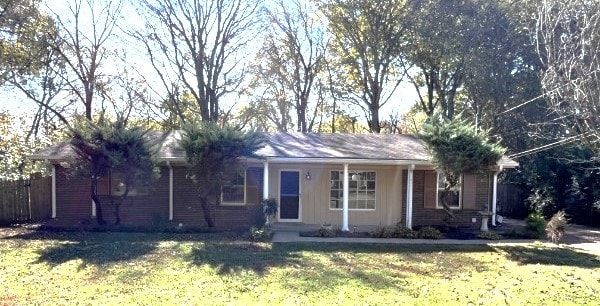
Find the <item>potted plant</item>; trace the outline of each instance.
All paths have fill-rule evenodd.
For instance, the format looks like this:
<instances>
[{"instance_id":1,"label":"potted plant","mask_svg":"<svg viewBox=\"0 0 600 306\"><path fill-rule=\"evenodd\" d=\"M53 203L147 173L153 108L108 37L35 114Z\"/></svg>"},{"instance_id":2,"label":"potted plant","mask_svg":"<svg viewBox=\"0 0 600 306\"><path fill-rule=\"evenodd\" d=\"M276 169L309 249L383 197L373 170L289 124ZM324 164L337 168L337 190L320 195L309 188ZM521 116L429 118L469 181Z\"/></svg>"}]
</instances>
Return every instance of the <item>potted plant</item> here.
<instances>
[{"instance_id":1,"label":"potted plant","mask_svg":"<svg viewBox=\"0 0 600 306\"><path fill-rule=\"evenodd\" d=\"M262 208L266 218L266 225L270 225L271 221L271 218L273 218L276 216L278 209L278 205L276 199L272 198L268 198L270 199L265 199L261 201Z\"/></svg>"}]
</instances>

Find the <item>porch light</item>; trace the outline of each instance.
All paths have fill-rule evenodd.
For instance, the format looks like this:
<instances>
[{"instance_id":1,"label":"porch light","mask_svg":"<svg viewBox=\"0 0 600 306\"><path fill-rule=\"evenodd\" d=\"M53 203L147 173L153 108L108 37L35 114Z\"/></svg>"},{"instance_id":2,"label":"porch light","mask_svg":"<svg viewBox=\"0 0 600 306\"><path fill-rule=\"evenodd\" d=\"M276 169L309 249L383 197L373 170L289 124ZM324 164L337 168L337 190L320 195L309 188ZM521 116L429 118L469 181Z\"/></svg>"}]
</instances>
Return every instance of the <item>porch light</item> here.
<instances>
[{"instance_id":1,"label":"porch light","mask_svg":"<svg viewBox=\"0 0 600 306\"><path fill-rule=\"evenodd\" d=\"M65 161L61 161L60 163L59 161L59 165L63 168L68 169L72 166L67 162Z\"/></svg>"},{"instance_id":2,"label":"porch light","mask_svg":"<svg viewBox=\"0 0 600 306\"><path fill-rule=\"evenodd\" d=\"M306 180L310 181L311 180L311 176L310 171L307 171L306 176L305 175Z\"/></svg>"}]
</instances>

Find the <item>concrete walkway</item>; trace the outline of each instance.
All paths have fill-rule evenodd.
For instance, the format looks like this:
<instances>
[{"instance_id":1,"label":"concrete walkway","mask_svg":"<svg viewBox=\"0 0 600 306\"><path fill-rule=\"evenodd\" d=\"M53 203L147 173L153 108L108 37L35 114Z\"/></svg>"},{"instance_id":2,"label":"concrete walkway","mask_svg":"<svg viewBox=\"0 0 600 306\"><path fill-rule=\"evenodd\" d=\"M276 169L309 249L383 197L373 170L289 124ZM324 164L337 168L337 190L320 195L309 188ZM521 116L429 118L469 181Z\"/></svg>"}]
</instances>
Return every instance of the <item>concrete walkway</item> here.
<instances>
[{"instance_id":1,"label":"concrete walkway","mask_svg":"<svg viewBox=\"0 0 600 306\"><path fill-rule=\"evenodd\" d=\"M503 243L510 244L526 244L535 242L535 240L522 239L502 240L498 241L477 239L464 240L452 239L412 239L390 238L368 238L346 237L301 237L298 232L278 231L280 232L275 232L271 242L280 243L290 243L297 242L301 243L305 242L316 243L351 243L396 244L432 244L455 245L482 245Z\"/></svg>"},{"instance_id":2,"label":"concrete walkway","mask_svg":"<svg viewBox=\"0 0 600 306\"><path fill-rule=\"evenodd\" d=\"M475 239L469 240L447 239L441 239L437 240L429 239L411 239L389 238L365 238L343 237L301 237L298 230L276 230L271 242L280 243L288 243L292 242L307 243L354 243L409 244L430 244L453 245L485 245L508 244L530 244L537 240L522 239L498 240L499 241ZM564 237L561 241L561 245L570 247L600 256L600 229L593 228L579 225L569 224L566 229ZM554 245L544 240L546 245Z\"/></svg>"}]
</instances>

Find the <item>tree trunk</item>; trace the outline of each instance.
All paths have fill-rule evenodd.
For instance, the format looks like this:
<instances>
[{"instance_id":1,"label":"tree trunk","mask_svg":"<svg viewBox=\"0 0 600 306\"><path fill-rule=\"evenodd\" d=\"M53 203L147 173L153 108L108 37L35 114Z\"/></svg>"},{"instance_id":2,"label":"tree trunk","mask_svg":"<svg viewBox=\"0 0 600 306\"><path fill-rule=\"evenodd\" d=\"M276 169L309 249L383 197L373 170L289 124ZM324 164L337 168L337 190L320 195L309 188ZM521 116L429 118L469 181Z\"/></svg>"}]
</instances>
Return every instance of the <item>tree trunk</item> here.
<instances>
[{"instance_id":1,"label":"tree trunk","mask_svg":"<svg viewBox=\"0 0 600 306\"><path fill-rule=\"evenodd\" d=\"M115 209L114 214L115 212L115 225L119 225L121 221L120 216L120 207L128 195L130 189L129 188L129 184L125 184L125 191L123 195L119 196L117 200L112 202L114 203ZM114 198L111 194L111 199L115 199Z\"/></svg>"},{"instance_id":2,"label":"tree trunk","mask_svg":"<svg viewBox=\"0 0 600 306\"><path fill-rule=\"evenodd\" d=\"M98 225L103 225L106 223L103 218L100 200L99 199L97 195L97 178L92 178L91 181L91 197L95 204L96 208L96 218Z\"/></svg>"},{"instance_id":3,"label":"tree trunk","mask_svg":"<svg viewBox=\"0 0 600 306\"><path fill-rule=\"evenodd\" d=\"M215 227L214 221L211 214L210 209L210 205L208 201L207 197L200 197L200 203L203 211L204 217L208 227L212 228Z\"/></svg>"},{"instance_id":4,"label":"tree trunk","mask_svg":"<svg viewBox=\"0 0 600 306\"><path fill-rule=\"evenodd\" d=\"M378 102L373 102L370 107L371 117L370 128L371 132L376 133L380 133L379 109L379 107Z\"/></svg>"},{"instance_id":5,"label":"tree trunk","mask_svg":"<svg viewBox=\"0 0 600 306\"><path fill-rule=\"evenodd\" d=\"M298 127L297 131L302 133L306 133L307 131L306 112L306 104L303 100L297 110Z\"/></svg>"}]
</instances>

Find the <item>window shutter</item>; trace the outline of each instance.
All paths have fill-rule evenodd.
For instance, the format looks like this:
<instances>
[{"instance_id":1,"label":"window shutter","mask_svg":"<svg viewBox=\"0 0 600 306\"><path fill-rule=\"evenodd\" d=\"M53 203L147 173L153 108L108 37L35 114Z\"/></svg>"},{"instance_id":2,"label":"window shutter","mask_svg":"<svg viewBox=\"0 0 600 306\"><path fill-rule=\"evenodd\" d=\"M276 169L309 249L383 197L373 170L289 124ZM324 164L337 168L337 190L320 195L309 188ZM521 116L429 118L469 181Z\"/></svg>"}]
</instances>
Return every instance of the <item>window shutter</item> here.
<instances>
[{"instance_id":1,"label":"window shutter","mask_svg":"<svg viewBox=\"0 0 600 306\"><path fill-rule=\"evenodd\" d=\"M437 171L425 171L424 180L424 208L436 208L437 186Z\"/></svg>"},{"instance_id":2,"label":"window shutter","mask_svg":"<svg viewBox=\"0 0 600 306\"><path fill-rule=\"evenodd\" d=\"M246 172L246 204L250 204L252 205L260 203L259 194L259 174L260 168L248 168Z\"/></svg>"},{"instance_id":3,"label":"window shutter","mask_svg":"<svg viewBox=\"0 0 600 306\"><path fill-rule=\"evenodd\" d=\"M463 180L462 193L463 191L462 208L465 209L472 209L472 210L476 209L476 198L477 174L463 174Z\"/></svg>"}]
</instances>

